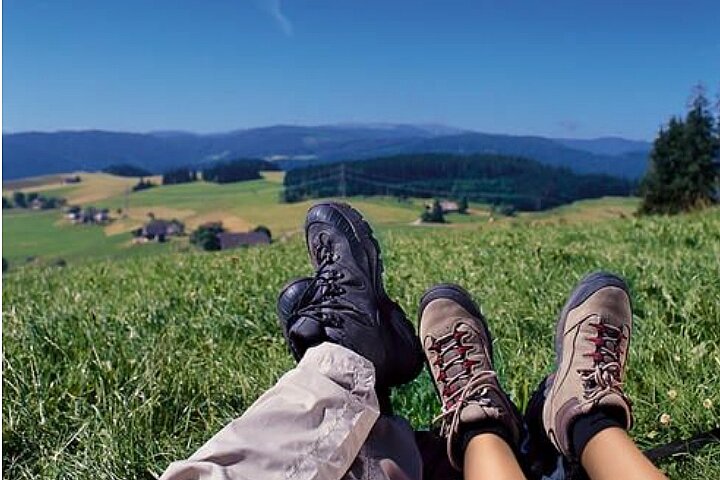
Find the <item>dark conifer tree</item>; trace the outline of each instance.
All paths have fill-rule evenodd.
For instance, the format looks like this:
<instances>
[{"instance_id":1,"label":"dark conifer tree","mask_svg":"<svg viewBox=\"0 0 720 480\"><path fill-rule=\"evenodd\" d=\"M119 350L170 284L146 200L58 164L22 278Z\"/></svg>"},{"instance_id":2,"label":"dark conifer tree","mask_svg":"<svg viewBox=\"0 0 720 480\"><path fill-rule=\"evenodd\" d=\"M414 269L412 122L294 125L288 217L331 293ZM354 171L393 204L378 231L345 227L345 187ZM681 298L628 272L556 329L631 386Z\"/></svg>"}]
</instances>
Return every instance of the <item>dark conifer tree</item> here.
<instances>
[{"instance_id":1,"label":"dark conifer tree","mask_svg":"<svg viewBox=\"0 0 720 480\"><path fill-rule=\"evenodd\" d=\"M687 155L690 161L687 173L688 194L684 200L689 206L706 206L712 202L716 181L717 172L714 163L717 158L720 145L717 138L715 120L703 88L697 87L693 96L690 109L686 121L686 129Z\"/></svg>"},{"instance_id":2,"label":"dark conifer tree","mask_svg":"<svg viewBox=\"0 0 720 480\"><path fill-rule=\"evenodd\" d=\"M643 201L640 209L641 213L676 213L706 206L713 202L717 186L717 157L720 146L716 132L715 120L711 112L709 103L702 88L697 86L690 102L690 109L684 121L676 118L671 119L666 129L662 129L654 143L649 170L641 186Z\"/></svg>"}]
</instances>

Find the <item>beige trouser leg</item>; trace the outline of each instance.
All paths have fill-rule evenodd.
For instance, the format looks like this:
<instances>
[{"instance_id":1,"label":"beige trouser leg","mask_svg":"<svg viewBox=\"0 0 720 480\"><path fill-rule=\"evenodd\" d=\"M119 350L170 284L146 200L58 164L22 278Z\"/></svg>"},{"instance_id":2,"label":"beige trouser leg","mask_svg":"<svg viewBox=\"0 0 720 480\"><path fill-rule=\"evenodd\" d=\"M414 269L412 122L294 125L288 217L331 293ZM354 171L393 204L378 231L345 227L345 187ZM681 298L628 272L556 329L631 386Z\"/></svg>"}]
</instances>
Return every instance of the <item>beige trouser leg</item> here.
<instances>
[{"instance_id":1,"label":"beige trouser leg","mask_svg":"<svg viewBox=\"0 0 720 480\"><path fill-rule=\"evenodd\" d=\"M337 345L325 343L308 350L296 368L281 377L277 384L260 397L244 414L227 425L188 459L172 463L160 480L219 479L256 480L291 479L296 480L385 479L378 462L384 458L393 459L413 480L421 477L421 461L412 431L406 421L398 417L380 416L378 402L374 389L374 368L370 362L356 353Z\"/></svg>"}]
</instances>

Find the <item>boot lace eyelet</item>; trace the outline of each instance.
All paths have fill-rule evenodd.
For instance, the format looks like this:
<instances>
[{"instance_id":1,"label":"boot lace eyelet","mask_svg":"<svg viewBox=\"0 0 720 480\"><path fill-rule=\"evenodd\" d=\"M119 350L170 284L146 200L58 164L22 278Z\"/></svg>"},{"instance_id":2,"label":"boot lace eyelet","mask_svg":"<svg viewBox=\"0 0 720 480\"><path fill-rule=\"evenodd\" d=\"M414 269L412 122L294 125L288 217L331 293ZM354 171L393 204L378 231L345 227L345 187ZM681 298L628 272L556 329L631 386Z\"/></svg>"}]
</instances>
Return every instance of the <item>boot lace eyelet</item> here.
<instances>
[{"instance_id":1,"label":"boot lace eyelet","mask_svg":"<svg viewBox=\"0 0 720 480\"><path fill-rule=\"evenodd\" d=\"M590 400L607 391L619 391L622 385L621 372L622 351L621 344L627 337L621 328L611 324L605 319L601 317L598 321L588 324L596 330L596 335L585 339L593 345L594 351L582 355L592 359L593 363L592 368L578 370L583 386L585 399Z\"/></svg>"},{"instance_id":2,"label":"boot lace eyelet","mask_svg":"<svg viewBox=\"0 0 720 480\"><path fill-rule=\"evenodd\" d=\"M336 266L341 256L334 251L332 244L327 235L323 233L318 236L317 242L314 246L313 252L319 263L314 277L311 281L308 291L313 292L313 299L305 303L301 302L293 315L294 317L306 316L317 319L322 324L332 327L341 327L343 319L346 313L363 314L354 305L343 298L347 291L342 285L342 281L346 278L346 274Z\"/></svg>"}]
</instances>

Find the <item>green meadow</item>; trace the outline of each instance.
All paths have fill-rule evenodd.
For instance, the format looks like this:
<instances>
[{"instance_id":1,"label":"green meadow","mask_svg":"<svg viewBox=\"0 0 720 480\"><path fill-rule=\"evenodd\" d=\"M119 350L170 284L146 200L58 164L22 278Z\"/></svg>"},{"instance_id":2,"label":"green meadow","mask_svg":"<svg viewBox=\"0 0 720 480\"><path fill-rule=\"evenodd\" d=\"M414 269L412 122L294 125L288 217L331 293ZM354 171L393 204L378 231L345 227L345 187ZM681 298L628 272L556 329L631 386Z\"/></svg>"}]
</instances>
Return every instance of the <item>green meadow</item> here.
<instances>
[{"instance_id":1,"label":"green meadow","mask_svg":"<svg viewBox=\"0 0 720 480\"><path fill-rule=\"evenodd\" d=\"M142 226L151 214L158 218L179 220L185 223L188 232L205 222L220 221L230 231L248 231L260 225L268 227L276 240L298 234L305 212L313 202L282 203L280 199L282 188L282 172L264 172L264 179L222 185L202 182L163 186L132 193L127 191L138 179L78 172L82 179L80 184L66 185L61 184L63 176L38 178L4 183L2 194L10 198L15 190L34 191L44 195L66 198L69 204L109 209L112 222L103 226L76 226L64 219L60 210L38 211L23 209L3 210L3 257L8 260L12 269L28 264L80 263L99 259L152 256L160 253L189 250L187 238L174 238L165 245L150 244L132 245L131 231ZM609 198L581 201L546 212L521 213L516 217L494 217L486 204L470 204L470 215L452 214L447 216L448 224L440 226L415 225L428 200L418 199L399 200L392 197L354 197L349 199L379 229L403 230L454 229L480 229L515 224L555 223L559 224L629 217L636 208L637 200L632 198ZM151 178L156 184L160 178Z\"/></svg>"},{"instance_id":2,"label":"green meadow","mask_svg":"<svg viewBox=\"0 0 720 480\"><path fill-rule=\"evenodd\" d=\"M30 263L16 266L3 280L3 477L17 479L41 478L96 479L156 478L172 460L186 457L231 419L238 416L293 363L276 323L275 300L280 287L291 278L311 273L301 236L289 234L300 227L305 205L296 205L270 227L280 231L286 223L288 235L268 247L213 253L164 250L167 254L73 262L63 269ZM634 295L635 330L630 352L627 390L634 403L636 422L632 435L644 449L715 427L720 423L720 226L720 209L677 217L637 219L628 214L633 208L623 200L607 218L590 215L588 210L608 211L607 204L592 202L557 213L498 220L492 224L478 212L478 223L445 227L413 227L408 224L417 217L417 205L402 205L387 199L359 199L354 203L376 224L385 259L387 289L414 320L420 295L433 282L452 281L464 285L479 301L492 329L501 380L521 408L551 366L553 325L558 311L576 281L586 272L607 268L627 277ZM73 259L63 245L78 242L93 256L97 245L89 239L104 232L55 226L53 213L4 214L4 251L11 243L20 256L33 254L35 248ZM271 221L270 210L281 208L265 180L234 187L222 207L250 223ZM419 428L427 427L440 408L426 372L416 380L394 392L395 408ZM717 445L666 460L660 467L674 479L720 479L720 449ZM202 197L212 186L198 184L151 190L133 196L132 204L201 212ZM124 233L97 239L107 251L124 252ZM48 233L55 232L41 244L23 243L23 237ZM668 424L660 423L662 413L671 416ZM255 200L259 209L241 209ZM106 199L108 207L119 199Z\"/></svg>"},{"instance_id":3,"label":"green meadow","mask_svg":"<svg viewBox=\"0 0 720 480\"><path fill-rule=\"evenodd\" d=\"M3 195L11 197L13 191L22 187L46 195L66 198L69 204L111 209L112 222L104 226L76 226L64 219L60 210L36 211L25 209L3 210L3 255L14 268L29 263L56 263L61 259L71 264L96 259L154 255L160 252L171 252L188 248L186 238L177 238L165 245L132 245L130 232L147 222L149 214L169 220L175 218L185 222L188 231L207 221L221 221L227 229L234 231L246 231L261 225L268 226L276 239L298 232L305 212L313 202L281 203L282 179L280 172L268 172L265 179L222 185L204 182L165 186L138 192L126 193L128 186L137 180L101 174L80 173L84 181L76 185L61 185L51 176L52 183L42 184L27 181L4 184ZM420 200L401 202L391 198L355 198L352 202L365 211L370 219L378 225L395 226L408 224L417 219L424 205Z\"/></svg>"}]
</instances>

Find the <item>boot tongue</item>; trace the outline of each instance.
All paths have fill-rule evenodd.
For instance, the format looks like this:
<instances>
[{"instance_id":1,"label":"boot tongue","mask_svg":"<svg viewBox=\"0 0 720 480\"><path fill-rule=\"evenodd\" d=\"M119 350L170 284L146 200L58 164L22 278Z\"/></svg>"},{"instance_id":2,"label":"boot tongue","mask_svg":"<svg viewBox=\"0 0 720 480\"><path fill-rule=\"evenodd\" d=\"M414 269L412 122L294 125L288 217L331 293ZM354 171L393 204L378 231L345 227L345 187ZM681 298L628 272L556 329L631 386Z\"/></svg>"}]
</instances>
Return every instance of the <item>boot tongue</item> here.
<instances>
[{"instance_id":1,"label":"boot tongue","mask_svg":"<svg viewBox=\"0 0 720 480\"><path fill-rule=\"evenodd\" d=\"M464 407L463 407L460 413L460 422L475 422L490 419L495 419L499 418L500 414L499 410L495 407L489 406L484 407L475 401L471 401Z\"/></svg>"},{"instance_id":2,"label":"boot tongue","mask_svg":"<svg viewBox=\"0 0 720 480\"><path fill-rule=\"evenodd\" d=\"M614 412L619 419L623 420L628 430L632 427L632 416L630 404L628 399L615 392L612 392L601 398L598 404L601 406Z\"/></svg>"},{"instance_id":3,"label":"boot tongue","mask_svg":"<svg viewBox=\"0 0 720 480\"><path fill-rule=\"evenodd\" d=\"M483 401L483 404L480 403L480 392L485 386L476 387L476 391L470 393L470 398L467 399L465 406L461 406L460 417L460 422L476 422L491 419L498 419L501 415L500 410L495 406L498 402L488 401ZM492 389L488 389L486 396L492 396L493 394Z\"/></svg>"}]
</instances>

